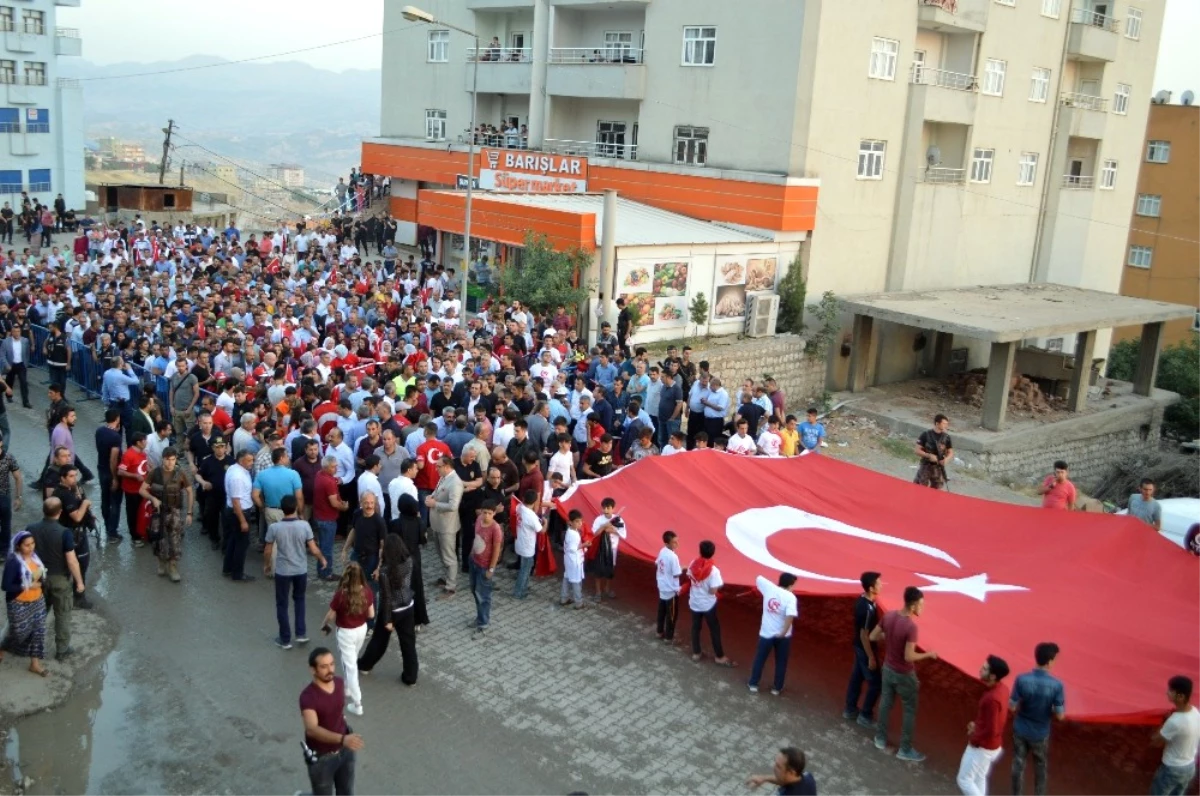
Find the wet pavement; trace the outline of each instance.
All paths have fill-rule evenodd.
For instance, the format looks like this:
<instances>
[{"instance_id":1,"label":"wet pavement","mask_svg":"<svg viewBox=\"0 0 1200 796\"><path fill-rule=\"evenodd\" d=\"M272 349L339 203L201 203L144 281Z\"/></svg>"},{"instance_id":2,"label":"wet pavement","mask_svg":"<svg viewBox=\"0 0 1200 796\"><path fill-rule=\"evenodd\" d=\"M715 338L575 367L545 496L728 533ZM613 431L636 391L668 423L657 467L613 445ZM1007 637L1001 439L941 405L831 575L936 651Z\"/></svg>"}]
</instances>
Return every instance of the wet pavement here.
<instances>
[{"instance_id":1,"label":"wet pavement","mask_svg":"<svg viewBox=\"0 0 1200 796\"><path fill-rule=\"evenodd\" d=\"M731 671L691 662L685 653L653 638L654 577L650 566L625 559L617 575L618 600L584 612L557 608L558 581L538 580L528 601L510 599L512 572L499 574L490 632L478 641L467 628L475 612L469 593L429 604L433 626L419 636L420 682L412 689L399 684L400 664L394 651L363 681L365 716L348 718L367 743L358 761L357 792L448 793L747 793L746 774L769 771L774 750L785 743L803 747L823 793L952 793L964 730L978 696L978 683L940 663L925 667L916 744L931 756L923 766L907 765L875 750L868 733L839 715L849 661L849 602L804 599L784 696L749 695L744 686L758 624L758 607L752 598L724 600L721 609L728 651L742 666ZM10 730L6 752L10 776L33 780L26 793L293 793L309 787L298 748L302 734L297 697L309 680L305 645L286 652L275 647L273 584L261 576L261 558L251 551L246 571L260 575L254 583L234 584L220 577L220 559L193 527L186 538L180 585L157 577L151 552L124 544L97 550L90 577L101 612L116 627L115 648L71 674L75 688L62 707L19 720ZM1147 730L1066 724L1052 746L1051 792L1144 792L1155 763L1144 745ZM28 473L46 449L38 414L27 412L30 423L13 422L18 456ZM325 642L318 628L332 589L310 582L307 615L311 646ZM91 435L102 407L95 401L81 403L76 439L88 462L94 457ZM1008 793L1008 754L993 771L993 792ZM27 673L7 660L0 668L0 690ZM426 553L426 582L439 574Z\"/></svg>"}]
</instances>

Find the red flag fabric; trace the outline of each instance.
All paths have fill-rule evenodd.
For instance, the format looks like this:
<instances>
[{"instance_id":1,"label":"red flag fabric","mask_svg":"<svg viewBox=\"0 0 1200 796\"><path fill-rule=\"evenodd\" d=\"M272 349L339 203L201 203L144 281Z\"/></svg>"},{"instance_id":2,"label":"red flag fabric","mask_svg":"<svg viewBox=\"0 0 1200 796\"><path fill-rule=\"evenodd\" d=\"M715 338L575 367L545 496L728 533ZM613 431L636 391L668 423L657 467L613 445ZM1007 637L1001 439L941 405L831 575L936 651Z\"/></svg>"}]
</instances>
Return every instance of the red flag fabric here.
<instances>
[{"instance_id":1,"label":"red flag fabric","mask_svg":"<svg viewBox=\"0 0 1200 796\"><path fill-rule=\"evenodd\" d=\"M919 645L973 676L988 653L1004 657L1016 673L1033 667L1034 646L1052 640L1063 649L1054 673L1065 682L1067 715L1075 720L1150 724L1162 721L1166 680L1177 674L1200 676L1200 599L1196 560L1134 518L1017 506L935 491L824 456L746 459L704 449L669 457L650 457L601 479L580 483L560 499L561 510L580 509L589 524L606 496L621 503L629 534L621 549L646 560L654 560L667 528L679 534L681 560L694 558L703 539L717 543L715 561L727 584L752 585L756 576L788 571L798 576L798 594L856 596L862 571L882 572L887 604L897 606L904 586L917 585L926 594Z\"/></svg>"},{"instance_id":2,"label":"red flag fabric","mask_svg":"<svg viewBox=\"0 0 1200 796\"><path fill-rule=\"evenodd\" d=\"M143 500L138 513L137 522L137 527L134 535L141 540L147 540L149 535L149 528L151 519L154 513L153 503L149 500Z\"/></svg>"}]
</instances>

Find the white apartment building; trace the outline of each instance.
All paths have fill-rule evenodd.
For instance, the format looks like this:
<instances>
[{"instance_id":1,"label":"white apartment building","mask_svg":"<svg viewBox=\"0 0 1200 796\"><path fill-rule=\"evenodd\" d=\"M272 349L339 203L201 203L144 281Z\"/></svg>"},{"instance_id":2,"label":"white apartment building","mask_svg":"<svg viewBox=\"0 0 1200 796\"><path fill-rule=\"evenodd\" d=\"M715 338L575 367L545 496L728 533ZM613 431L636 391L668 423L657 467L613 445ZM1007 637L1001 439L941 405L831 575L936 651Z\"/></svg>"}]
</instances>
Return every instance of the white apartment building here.
<instances>
[{"instance_id":1,"label":"white apartment building","mask_svg":"<svg viewBox=\"0 0 1200 796\"><path fill-rule=\"evenodd\" d=\"M528 131L498 145L591 156L592 172L619 173L605 187L645 189L646 173L656 174L665 194L678 176L710 175L766 182L820 180L814 220L803 249L810 296L1045 281L1116 292L1119 287L1165 0L755 0L741 4L704 0L425 0L417 5L438 19L478 33L480 53L470 37L444 27L404 21L399 0L385 4L381 137L373 144L438 141L443 149L460 150L471 117L472 84L478 85L478 122ZM676 212L787 236L789 225L751 224L727 217L744 199L718 190ZM380 153L378 167L401 185L428 181L432 172L397 149L393 158ZM897 357L893 374L885 351L878 374L881 383L911 375L913 356ZM913 338L897 332L885 346L903 352ZM643 192L638 201L667 204Z\"/></svg>"},{"instance_id":2,"label":"white apartment building","mask_svg":"<svg viewBox=\"0 0 1200 796\"><path fill-rule=\"evenodd\" d=\"M70 208L82 209L85 205L84 182L84 136L82 91L78 81L59 77L58 58L81 55L82 45L78 29L56 27L56 14L58 7L78 7L81 0L0 0L0 86L5 91L0 109L0 136L6 139L0 147L0 200L19 206L22 191L45 203L51 203L60 192Z\"/></svg>"},{"instance_id":3,"label":"white apartment building","mask_svg":"<svg viewBox=\"0 0 1200 796\"><path fill-rule=\"evenodd\" d=\"M288 188L303 188L305 183L305 172L303 167L298 164L271 164L268 168L268 176L278 184Z\"/></svg>"}]
</instances>

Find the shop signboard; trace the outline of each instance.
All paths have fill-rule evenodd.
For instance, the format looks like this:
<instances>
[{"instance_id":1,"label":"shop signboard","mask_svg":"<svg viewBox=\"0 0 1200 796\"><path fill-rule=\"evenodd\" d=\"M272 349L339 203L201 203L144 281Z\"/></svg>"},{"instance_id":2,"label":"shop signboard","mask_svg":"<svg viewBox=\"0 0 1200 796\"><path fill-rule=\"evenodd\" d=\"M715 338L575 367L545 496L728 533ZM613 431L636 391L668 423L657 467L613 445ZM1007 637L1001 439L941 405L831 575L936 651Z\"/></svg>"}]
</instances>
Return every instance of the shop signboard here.
<instances>
[{"instance_id":1,"label":"shop signboard","mask_svg":"<svg viewBox=\"0 0 1200 796\"><path fill-rule=\"evenodd\" d=\"M586 157L555 154L516 149L483 148L480 153L478 187L491 191L517 193L582 193L587 191L588 161Z\"/></svg>"}]
</instances>

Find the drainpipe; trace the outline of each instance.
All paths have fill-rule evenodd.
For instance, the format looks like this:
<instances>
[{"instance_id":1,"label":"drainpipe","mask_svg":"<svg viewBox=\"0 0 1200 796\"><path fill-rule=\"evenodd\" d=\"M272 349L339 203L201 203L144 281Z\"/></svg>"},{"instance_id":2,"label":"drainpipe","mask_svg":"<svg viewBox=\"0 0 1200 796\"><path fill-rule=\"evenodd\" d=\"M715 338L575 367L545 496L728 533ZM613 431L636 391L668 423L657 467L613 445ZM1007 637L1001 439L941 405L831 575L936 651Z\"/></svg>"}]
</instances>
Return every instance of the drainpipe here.
<instances>
[{"instance_id":1,"label":"drainpipe","mask_svg":"<svg viewBox=\"0 0 1200 796\"><path fill-rule=\"evenodd\" d=\"M607 189L604 193L601 241L601 253L599 291L600 295L599 312L602 321L607 320L615 326L614 305L615 245L617 214L617 190Z\"/></svg>"},{"instance_id":2,"label":"drainpipe","mask_svg":"<svg viewBox=\"0 0 1200 796\"><path fill-rule=\"evenodd\" d=\"M1064 30L1058 82L1054 99L1054 107L1051 132L1049 137L1043 187L1040 198L1037 224L1028 280L1029 284L1036 281L1038 263L1044 240L1044 229L1049 192L1053 183L1061 179L1061 175L1054 176L1049 173L1053 163L1054 150L1059 132L1059 124L1061 113L1061 97L1063 93L1065 77L1065 66L1068 59L1068 48L1071 20L1069 5L1065 11L1067 18Z\"/></svg>"}]
</instances>

